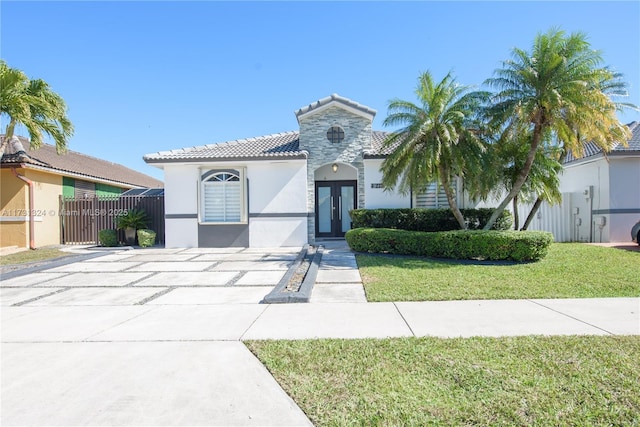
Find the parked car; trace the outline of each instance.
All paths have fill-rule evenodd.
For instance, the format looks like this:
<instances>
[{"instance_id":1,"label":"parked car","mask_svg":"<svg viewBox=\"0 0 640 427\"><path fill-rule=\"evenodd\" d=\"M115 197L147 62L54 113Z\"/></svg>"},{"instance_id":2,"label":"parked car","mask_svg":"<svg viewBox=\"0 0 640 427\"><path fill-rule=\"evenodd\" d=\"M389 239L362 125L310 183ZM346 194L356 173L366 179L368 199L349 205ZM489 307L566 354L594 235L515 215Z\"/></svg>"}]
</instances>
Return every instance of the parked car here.
<instances>
[{"instance_id":1,"label":"parked car","mask_svg":"<svg viewBox=\"0 0 640 427\"><path fill-rule=\"evenodd\" d=\"M640 221L639 221L632 227L631 232L632 241L638 243L640 246Z\"/></svg>"}]
</instances>

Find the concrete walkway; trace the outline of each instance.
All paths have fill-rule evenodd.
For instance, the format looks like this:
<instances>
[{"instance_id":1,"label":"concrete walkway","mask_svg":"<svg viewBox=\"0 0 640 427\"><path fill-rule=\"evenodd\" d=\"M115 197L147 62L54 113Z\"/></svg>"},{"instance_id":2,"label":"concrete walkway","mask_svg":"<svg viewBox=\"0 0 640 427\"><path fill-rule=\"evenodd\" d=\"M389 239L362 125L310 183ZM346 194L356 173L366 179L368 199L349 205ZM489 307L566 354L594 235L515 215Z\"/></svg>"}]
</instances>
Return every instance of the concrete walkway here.
<instances>
[{"instance_id":1,"label":"concrete walkway","mask_svg":"<svg viewBox=\"0 0 640 427\"><path fill-rule=\"evenodd\" d=\"M345 241L325 241L320 243L324 248L324 250L312 293L310 303L352 302L367 303L366 296L354 254L347 245Z\"/></svg>"},{"instance_id":2,"label":"concrete walkway","mask_svg":"<svg viewBox=\"0 0 640 427\"><path fill-rule=\"evenodd\" d=\"M310 421L240 341L255 339L366 338L429 336L445 337L586 334L593 335L640 334L640 298L367 303L353 254L340 243L327 243L310 304L263 305L257 303L282 276L295 257L296 250L185 250L157 249L116 253L6 280L0 284L1 318L1 425L308 425Z\"/></svg>"}]
</instances>

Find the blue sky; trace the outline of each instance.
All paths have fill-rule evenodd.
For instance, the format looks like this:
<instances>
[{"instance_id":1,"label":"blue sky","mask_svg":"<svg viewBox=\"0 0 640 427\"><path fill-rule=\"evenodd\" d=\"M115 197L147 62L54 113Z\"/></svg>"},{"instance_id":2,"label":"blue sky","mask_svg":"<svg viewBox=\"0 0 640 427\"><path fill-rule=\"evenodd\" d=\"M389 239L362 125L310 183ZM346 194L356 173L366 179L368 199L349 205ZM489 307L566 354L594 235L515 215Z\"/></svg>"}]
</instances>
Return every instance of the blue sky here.
<instances>
[{"instance_id":1,"label":"blue sky","mask_svg":"<svg viewBox=\"0 0 640 427\"><path fill-rule=\"evenodd\" d=\"M2 58L31 77L44 79L66 100L76 131L69 148L122 164L162 179L161 171L145 164L141 157L147 153L299 129L293 111L334 92L378 110L373 129L381 129L389 100L396 97L413 101L418 74L429 69L437 80L452 70L460 83L480 86L509 55L512 47L528 49L536 34L557 26L568 32L584 31L594 48L602 51L606 64L623 73L630 87L629 103L640 104L640 1L614 2L431 2L123 2L21 2L4 0L0 5ZM632 110L620 116L624 123L640 119L640 113Z\"/></svg>"}]
</instances>

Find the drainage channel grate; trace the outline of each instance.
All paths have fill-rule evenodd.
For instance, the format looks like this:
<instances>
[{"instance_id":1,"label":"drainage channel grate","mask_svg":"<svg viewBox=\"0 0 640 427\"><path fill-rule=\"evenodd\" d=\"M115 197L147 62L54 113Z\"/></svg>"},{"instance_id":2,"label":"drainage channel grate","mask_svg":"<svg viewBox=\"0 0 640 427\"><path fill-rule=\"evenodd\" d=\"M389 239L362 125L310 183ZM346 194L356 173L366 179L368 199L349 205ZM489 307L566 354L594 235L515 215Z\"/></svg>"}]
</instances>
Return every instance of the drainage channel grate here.
<instances>
[{"instance_id":1,"label":"drainage channel grate","mask_svg":"<svg viewBox=\"0 0 640 427\"><path fill-rule=\"evenodd\" d=\"M269 294L265 296L261 303L292 303L309 302L323 251L323 247L305 246L294 263L280 281Z\"/></svg>"}]
</instances>

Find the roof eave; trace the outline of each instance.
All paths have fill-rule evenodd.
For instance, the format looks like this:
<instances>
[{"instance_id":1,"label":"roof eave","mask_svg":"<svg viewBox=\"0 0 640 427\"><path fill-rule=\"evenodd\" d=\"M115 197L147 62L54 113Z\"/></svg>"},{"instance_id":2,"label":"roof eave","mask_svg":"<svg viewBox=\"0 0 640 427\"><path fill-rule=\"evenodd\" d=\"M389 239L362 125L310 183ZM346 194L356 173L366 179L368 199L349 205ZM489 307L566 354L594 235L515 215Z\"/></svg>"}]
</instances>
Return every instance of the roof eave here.
<instances>
[{"instance_id":1,"label":"roof eave","mask_svg":"<svg viewBox=\"0 0 640 427\"><path fill-rule=\"evenodd\" d=\"M1 162L0 164L0 168L6 169L11 168L25 168L25 166L29 163L21 162Z\"/></svg>"},{"instance_id":2,"label":"roof eave","mask_svg":"<svg viewBox=\"0 0 640 427\"><path fill-rule=\"evenodd\" d=\"M614 151L607 154L607 157L628 157L626 156L633 157L640 156L640 150L616 150L618 151Z\"/></svg>"},{"instance_id":3,"label":"roof eave","mask_svg":"<svg viewBox=\"0 0 640 427\"><path fill-rule=\"evenodd\" d=\"M134 188L150 188L145 186L120 181L112 180L95 176L74 172L56 168L37 165L29 163L3 163L0 165L4 168L9 167L14 168L29 169L56 174L60 176L64 176L72 178L79 178L85 180L89 180L93 182L105 184L129 189Z\"/></svg>"},{"instance_id":4,"label":"roof eave","mask_svg":"<svg viewBox=\"0 0 640 427\"><path fill-rule=\"evenodd\" d=\"M180 163L191 163L214 162L227 162L250 161L261 161L284 160L307 160L307 155L304 151L299 154L291 155L252 156L215 157L176 158L144 158L144 161L149 164Z\"/></svg>"},{"instance_id":5,"label":"roof eave","mask_svg":"<svg viewBox=\"0 0 640 427\"><path fill-rule=\"evenodd\" d=\"M605 156L602 151L596 153L588 156L584 156L579 158L573 158L570 160L563 162L563 165L574 165L604 158L621 157L635 157L640 156L640 150L615 150L608 152Z\"/></svg>"}]
</instances>

